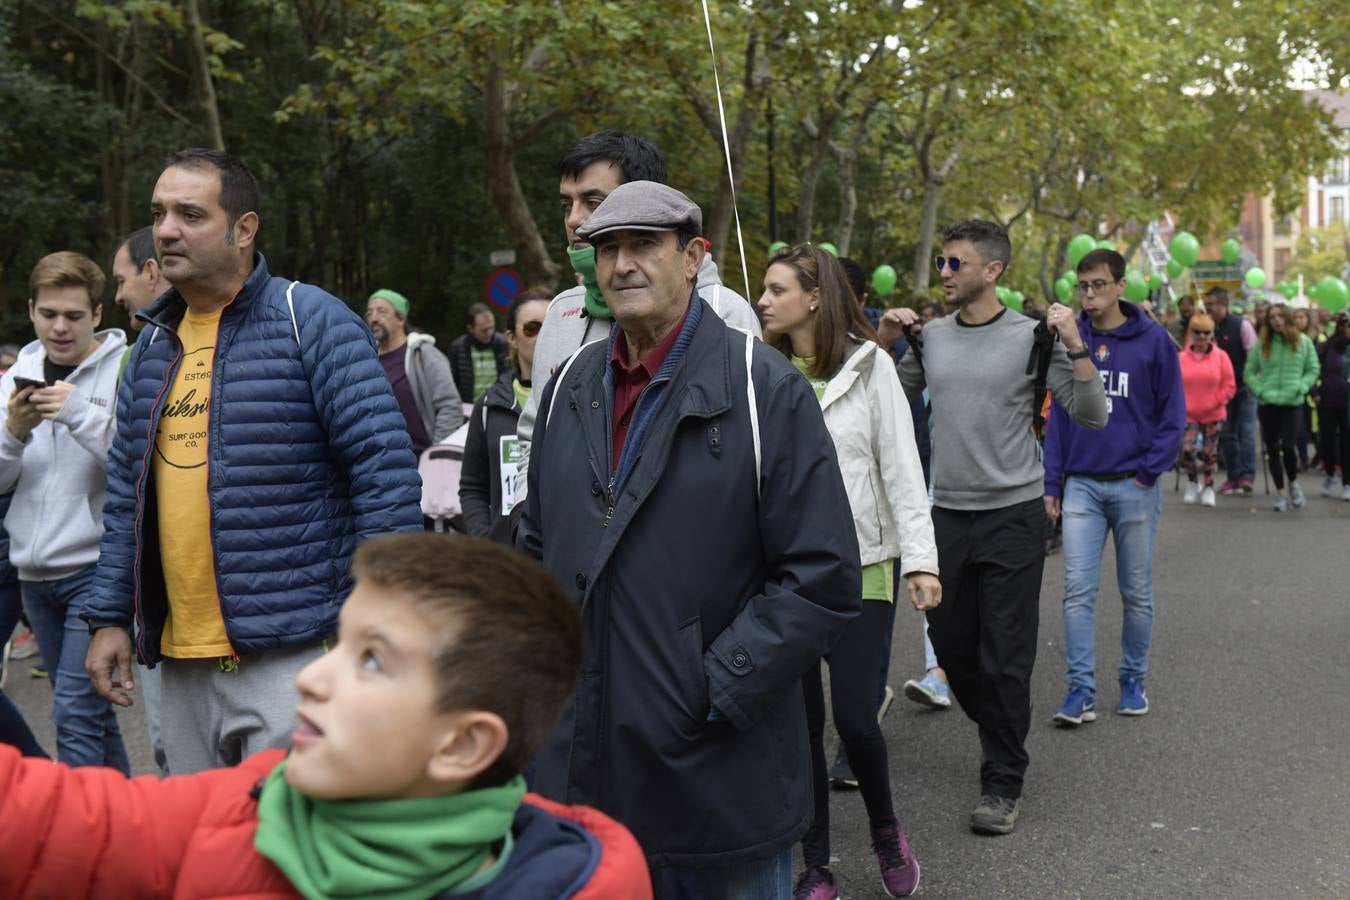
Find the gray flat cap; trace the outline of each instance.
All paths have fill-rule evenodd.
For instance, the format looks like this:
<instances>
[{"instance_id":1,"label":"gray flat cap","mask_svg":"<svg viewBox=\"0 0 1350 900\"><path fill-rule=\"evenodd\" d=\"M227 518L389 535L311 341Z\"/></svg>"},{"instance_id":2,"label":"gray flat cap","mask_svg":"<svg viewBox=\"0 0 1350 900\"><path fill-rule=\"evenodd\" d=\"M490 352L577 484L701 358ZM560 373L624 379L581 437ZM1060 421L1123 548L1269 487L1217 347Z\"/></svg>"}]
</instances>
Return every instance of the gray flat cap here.
<instances>
[{"instance_id":1,"label":"gray flat cap","mask_svg":"<svg viewBox=\"0 0 1350 900\"><path fill-rule=\"evenodd\" d=\"M621 185L608 195L577 233L580 238L589 241L598 236L616 230L666 231L683 227L696 234L702 233L702 220L700 208L679 190L651 181L633 181Z\"/></svg>"}]
</instances>

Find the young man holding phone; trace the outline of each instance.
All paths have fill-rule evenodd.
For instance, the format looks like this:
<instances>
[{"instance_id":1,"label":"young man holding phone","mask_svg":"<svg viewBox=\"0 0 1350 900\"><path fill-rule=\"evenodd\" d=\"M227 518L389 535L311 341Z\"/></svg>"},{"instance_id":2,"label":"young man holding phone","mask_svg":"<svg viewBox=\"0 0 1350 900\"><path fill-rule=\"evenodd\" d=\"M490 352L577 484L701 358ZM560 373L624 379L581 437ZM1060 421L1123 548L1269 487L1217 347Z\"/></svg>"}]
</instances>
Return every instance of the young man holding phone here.
<instances>
[{"instance_id":1,"label":"young man holding phone","mask_svg":"<svg viewBox=\"0 0 1350 900\"><path fill-rule=\"evenodd\" d=\"M59 252L43 257L30 276L29 314L38 338L22 349L14 366L0 380L0 396L7 404L6 422L0 430L0 493L14 493L5 524L10 537L10 559L19 574L28 615L53 684L59 761L72 765L105 765L128 772L128 762L111 704L95 692L83 665L90 637L79 616L90 593L102 534L102 512L106 491L106 457L111 438L118 365L127 340L121 329L98 331L105 277L95 262L76 252Z\"/></svg>"}]
</instances>

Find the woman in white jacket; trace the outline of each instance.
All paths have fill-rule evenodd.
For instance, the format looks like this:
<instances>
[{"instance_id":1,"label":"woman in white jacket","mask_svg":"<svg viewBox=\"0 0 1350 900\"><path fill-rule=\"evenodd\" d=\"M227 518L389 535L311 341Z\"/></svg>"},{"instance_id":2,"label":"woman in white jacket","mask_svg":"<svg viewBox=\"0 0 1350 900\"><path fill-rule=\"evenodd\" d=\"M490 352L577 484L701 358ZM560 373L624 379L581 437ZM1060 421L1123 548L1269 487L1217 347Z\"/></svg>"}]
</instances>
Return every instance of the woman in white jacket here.
<instances>
[{"instance_id":1,"label":"woman in white jacket","mask_svg":"<svg viewBox=\"0 0 1350 900\"><path fill-rule=\"evenodd\" d=\"M762 313L765 341L787 355L814 387L835 446L854 517L863 568L862 611L826 658L831 670L831 702L835 722L866 807L883 884L890 896L909 896L918 885L919 868L893 810L886 745L876 717L876 679L892 595L892 571L897 557L908 585L909 601L919 611L937 606L941 598L937 556L924 481L909 406L892 363L849 288L843 268L834 256L809 244L783 250L771 259L758 305ZM839 896L829 867L829 794L823 737L825 713L820 665L804 678L816 802L815 820L803 840L804 869L793 897L826 900Z\"/></svg>"}]
</instances>

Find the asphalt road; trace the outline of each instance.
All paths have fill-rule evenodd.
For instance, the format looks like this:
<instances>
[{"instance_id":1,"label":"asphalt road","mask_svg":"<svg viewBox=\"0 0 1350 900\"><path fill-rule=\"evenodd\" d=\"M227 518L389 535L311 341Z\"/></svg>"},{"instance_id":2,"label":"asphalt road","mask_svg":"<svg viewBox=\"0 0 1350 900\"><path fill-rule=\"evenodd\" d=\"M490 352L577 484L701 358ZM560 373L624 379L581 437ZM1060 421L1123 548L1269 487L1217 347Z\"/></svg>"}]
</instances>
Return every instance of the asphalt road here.
<instances>
[{"instance_id":1,"label":"asphalt road","mask_svg":"<svg viewBox=\"0 0 1350 900\"><path fill-rule=\"evenodd\" d=\"M883 724L890 746L894 797L923 870L920 896L936 898L1350 898L1350 617L1350 505L1313 496L1304 510L1280 515L1269 510L1268 497L1221 497L1218 509L1182 506L1169 477L1155 564L1157 609L1148 693L1152 711L1142 719L1114 716L1121 607L1108 548L1098 606L1099 719L1069 732L1051 727L1049 718L1065 691L1061 642L1062 556L1047 560L1041 607L1041 644L1033 682L1034 718L1029 743L1032 758L1021 819L1014 835L978 837L967 830L968 811L978 798L978 745L974 725L959 711L925 712L899 698ZM832 814L837 872L845 899L884 897L870 852L862 800L852 792L834 794ZM6 688L50 750L55 744L48 720L49 684L28 677L26 664L15 664ZM922 674L920 620L905 607L897 618L892 685ZM119 716L137 773L154 769L139 705ZM1314 495L1321 478L1305 478Z\"/></svg>"}]
</instances>

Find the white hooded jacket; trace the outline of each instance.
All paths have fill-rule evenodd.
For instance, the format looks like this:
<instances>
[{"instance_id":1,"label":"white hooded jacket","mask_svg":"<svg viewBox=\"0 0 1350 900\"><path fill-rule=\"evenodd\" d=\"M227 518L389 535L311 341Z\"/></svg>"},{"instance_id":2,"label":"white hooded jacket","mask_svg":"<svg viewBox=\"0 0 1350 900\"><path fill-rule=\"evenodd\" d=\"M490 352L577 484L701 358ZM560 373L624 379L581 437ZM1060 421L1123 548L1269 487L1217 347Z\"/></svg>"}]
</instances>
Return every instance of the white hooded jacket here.
<instances>
[{"instance_id":1,"label":"white hooded jacket","mask_svg":"<svg viewBox=\"0 0 1350 900\"><path fill-rule=\"evenodd\" d=\"M103 527L102 513L106 494L106 461L114 430L116 394L121 356L126 347L126 335L119 329L106 329L95 334L102 343L64 380L75 386L54 421L42 420L22 443L0 422L0 493L13 492L13 500L4 524L10 537L10 559L24 581L46 581L69 577L97 562ZM46 353L39 340L25 345L13 367L0 380L0 397L7 403L13 392L16 375L43 381Z\"/></svg>"}]
</instances>

